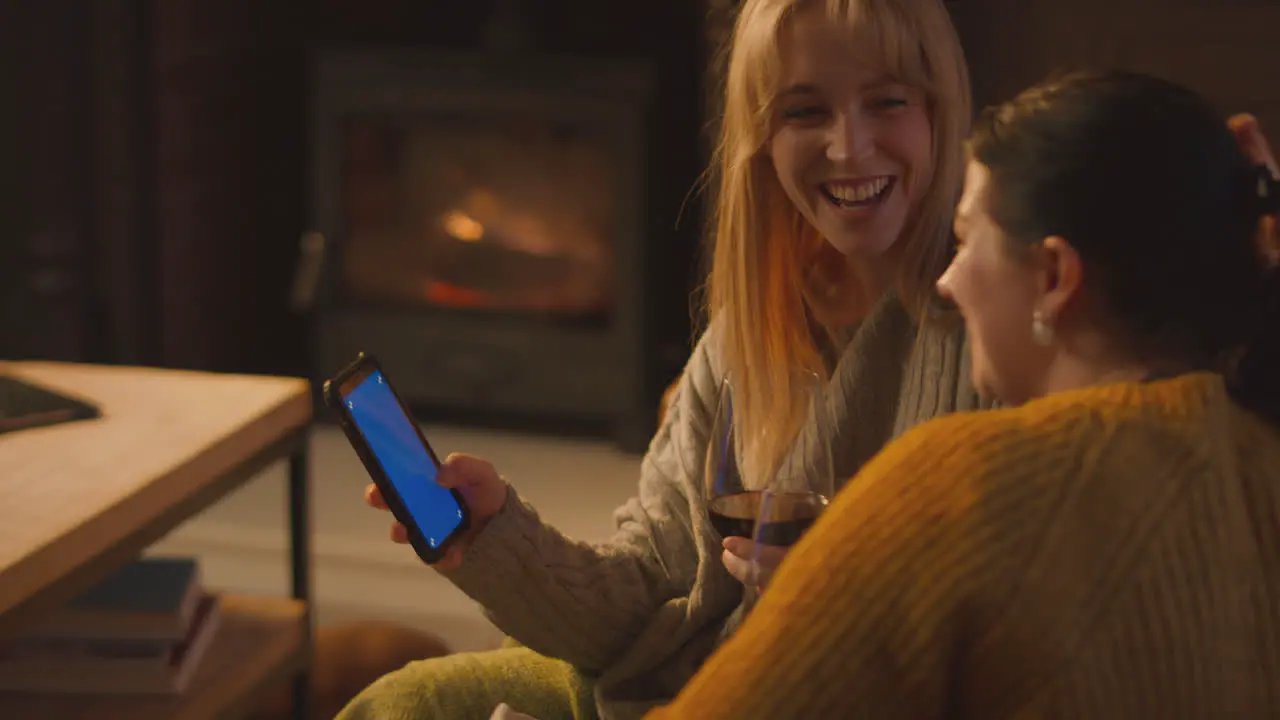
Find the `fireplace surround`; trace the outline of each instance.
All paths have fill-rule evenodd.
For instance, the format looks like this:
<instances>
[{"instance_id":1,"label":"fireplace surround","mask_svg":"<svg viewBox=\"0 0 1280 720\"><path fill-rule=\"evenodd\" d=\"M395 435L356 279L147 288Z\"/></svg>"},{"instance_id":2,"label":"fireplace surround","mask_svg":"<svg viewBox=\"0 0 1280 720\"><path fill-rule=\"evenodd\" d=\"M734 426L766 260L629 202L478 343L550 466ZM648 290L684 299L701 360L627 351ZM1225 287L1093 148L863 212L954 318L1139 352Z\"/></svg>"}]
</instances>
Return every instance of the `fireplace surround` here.
<instances>
[{"instance_id":1,"label":"fireplace surround","mask_svg":"<svg viewBox=\"0 0 1280 720\"><path fill-rule=\"evenodd\" d=\"M438 413L533 421L593 423L629 449L642 449L652 431L652 411L645 388L645 290L654 285L645 263L646 123L653 85L652 70L642 62L414 49L328 52L317 57L313 79L313 238L322 237L325 256L315 311L316 373L331 374L361 351L376 354L410 404L423 410L424 419Z\"/></svg>"}]
</instances>

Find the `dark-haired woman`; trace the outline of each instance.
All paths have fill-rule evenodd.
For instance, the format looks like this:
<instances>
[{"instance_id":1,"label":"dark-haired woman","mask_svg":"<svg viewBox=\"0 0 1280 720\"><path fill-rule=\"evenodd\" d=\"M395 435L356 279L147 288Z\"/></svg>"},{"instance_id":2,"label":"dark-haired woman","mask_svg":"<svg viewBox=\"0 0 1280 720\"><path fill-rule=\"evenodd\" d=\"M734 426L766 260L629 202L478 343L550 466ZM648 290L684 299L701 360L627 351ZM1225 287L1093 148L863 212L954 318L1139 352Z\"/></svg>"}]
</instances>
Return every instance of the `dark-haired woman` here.
<instances>
[{"instance_id":1,"label":"dark-haired woman","mask_svg":"<svg viewBox=\"0 0 1280 720\"><path fill-rule=\"evenodd\" d=\"M1203 100L1182 87L1140 74L1072 74L1042 84L983 114L972 136L965 191L955 222L960 248L938 288L960 308L971 340L974 384L1013 407L932 420L892 443L859 473L788 557L744 627L716 653L670 706L651 715L660 718L1139 718L1280 717L1280 275L1270 258L1280 189L1271 171L1242 155L1232 134Z\"/></svg>"}]
</instances>

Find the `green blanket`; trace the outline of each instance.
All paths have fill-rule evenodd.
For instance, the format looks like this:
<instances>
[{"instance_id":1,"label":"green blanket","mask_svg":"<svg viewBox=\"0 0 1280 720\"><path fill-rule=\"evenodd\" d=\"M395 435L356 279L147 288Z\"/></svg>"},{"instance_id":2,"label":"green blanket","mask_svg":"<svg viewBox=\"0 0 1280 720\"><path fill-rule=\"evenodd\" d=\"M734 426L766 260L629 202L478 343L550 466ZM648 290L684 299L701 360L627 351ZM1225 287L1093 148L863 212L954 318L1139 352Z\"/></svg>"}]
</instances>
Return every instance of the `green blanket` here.
<instances>
[{"instance_id":1,"label":"green blanket","mask_svg":"<svg viewBox=\"0 0 1280 720\"><path fill-rule=\"evenodd\" d=\"M514 710L542 720L598 720L591 682L566 663L548 658L523 647L515 646L487 652L458 654L415 662L376 681L350 702L335 720L488 720L498 704L504 701Z\"/></svg>"}]
</instances>

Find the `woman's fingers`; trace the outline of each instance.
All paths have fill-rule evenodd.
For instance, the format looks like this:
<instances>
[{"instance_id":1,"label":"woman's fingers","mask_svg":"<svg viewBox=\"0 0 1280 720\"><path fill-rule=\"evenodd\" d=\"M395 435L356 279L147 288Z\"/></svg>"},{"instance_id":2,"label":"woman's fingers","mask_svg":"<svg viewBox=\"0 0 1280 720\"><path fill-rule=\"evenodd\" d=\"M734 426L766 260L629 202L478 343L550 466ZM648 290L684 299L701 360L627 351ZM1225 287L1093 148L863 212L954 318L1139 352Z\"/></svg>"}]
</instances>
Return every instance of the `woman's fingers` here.
<instances>
[{"instance_id":1,"label":"woman's fingers","mask_svg":"<svg viewBox=\"0 0 1280 720\"><path fill-rule=\"evenodd\" d=\"M376 509L385 510L389 509L380 491L375 484L370 484L366 486L365 495L365 500L367 504Z\"/></svg>"},{"instance_id":2,"label":"woman's fingers","mask_svg":"<svg viewBox=\"0 0 1280 720\"><path fill-rule=\"evenodd\" d=\"M404 525L398 522L393 522L390 529L390 537L393 542L403 544L409 543L407 531Z\"/></svg>"},{"instance_id":3,"label":"woman's fingers","mask_svg":"<svg viewBox=\"0 0 1280 720\"><path fill-rule=\"evenodd\" d=\"M1274 177L1280 178L1280 170L1275 155L1256 118L1248 114L1238 114L1228 119L1228 124L1236 138L1241 151L1253 163L1267 166L1271 171Z\"/></svg>"}]
</instances>

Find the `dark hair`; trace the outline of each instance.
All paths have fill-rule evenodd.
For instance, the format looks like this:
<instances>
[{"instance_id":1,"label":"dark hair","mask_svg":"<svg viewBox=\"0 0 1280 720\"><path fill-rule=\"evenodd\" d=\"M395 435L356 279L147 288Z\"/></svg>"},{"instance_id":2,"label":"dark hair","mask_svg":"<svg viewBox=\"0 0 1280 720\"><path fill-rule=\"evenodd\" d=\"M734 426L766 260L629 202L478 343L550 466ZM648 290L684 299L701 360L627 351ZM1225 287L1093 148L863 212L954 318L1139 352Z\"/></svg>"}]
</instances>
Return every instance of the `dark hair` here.
<instances>
[{"instance_id":1,"label":"dark hair","mask_svg":"<svg viewBox=\"0 0 1280 720\"><path fill-rule=\"evenodd\" d=\"M1261 216L1276 212L1280 194L1275 179L1246 161L1226 123L1205 100L1184 87L1145 74L1073 72L1039 84L1009 102L983 111L971 135L970 153L991 172L987 212L1015 244L1027 245L1054 235L1065 237L1086 266L1085 286L1091 305L1099 307L1120 341L1142 361L1182 369L1214 369L1226 373L1236 401L1280 423L1280 273L1265 260L1257 241Z\"/></svg>"}]
</instances>

